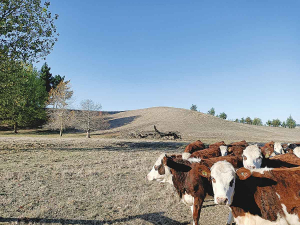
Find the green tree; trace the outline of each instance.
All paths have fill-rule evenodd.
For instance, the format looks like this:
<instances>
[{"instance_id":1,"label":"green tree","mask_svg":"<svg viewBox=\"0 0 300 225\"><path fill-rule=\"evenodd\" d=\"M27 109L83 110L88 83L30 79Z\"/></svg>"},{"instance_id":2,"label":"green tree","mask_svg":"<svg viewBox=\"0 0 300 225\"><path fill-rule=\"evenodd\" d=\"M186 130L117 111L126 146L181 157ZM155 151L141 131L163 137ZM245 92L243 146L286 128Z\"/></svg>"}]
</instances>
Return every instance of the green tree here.
<instances>
[{"instance_id":1,"label":"green tree","mask_svg":"<svg viewBox=\"0 0 300 225\"><path fill-rule=\"evenodd\" d=\"M281 125L281 121L278 119L273 119L272 124L273 127L279 127Z\"/></svg>"},{"instance_id":2,"label":"green tree","mask_svg":"<svg viewBox=\"0 0 300 225\"><path fill-rule=\"evenodd\" d=\"M248 124L252 124L253 122L251 118L249 117L248 116L245 120L245 123Z\"/></svg>"},{"instance_id":3,"label":"green tree","mask_svg":"<svg viewBox=\"0 0 300 225\"><path fill-rule=\"evenodd\" d=\"M262 120L259 118L254 118L253 121L253 125L263 126L262 125Z\"/></svg>"},{"instance_id":4,"label":"green tree","mask_svg":"<svg viewBox=\"0 0 300 225\"><path fill-rule=\"evenodd\" d=\"M220 113L220 115L218 117L222 119L226 119L225 120L227 119L227 114L224 112Z\"/></svg>"},{"instance_id":5,"label":"green tree","mask_svg":"<svg viewBox=\"0 0 300 225\"><path fill-rule=\"evenodd\" d=\"M44 84L47 92L49 93L51 89L51 84L53 77L52 78L52 73L50 73L51 68L50 68L46 62L45 62L42 67L40 73L40 77Z\"/></svg>"},{"instance_id":6,"label":"green tree","mask_svg":"<svg viewBox=\"0 0 300 225\"><path fill-rule=\"evenodd\" d=\"M213 116L215 116L215 109L213 107L206 113Z\"/></svg>"},{"instance_id":7,"label":"green tree","mask_svg":"<svg viewBox=\"0 0 300 225\"><path fill-rule=\"evenodd\" d=\"M47 92L49 93L52 88L54 88L55 89L61 81L64 81L64 75L63 77L59 75L52 76L52 73L50 73L51 67L50 68L46 62L45 62L42 67L40 73L40 78L42 79L45 86Z\"/></svg>"},{"instance_id":8,"label":"green tree","mask_svg":"<svg viewBox=\"0 0 300 225\"><path fill-rule=\"evenodd\" d=\"M49 54L57 40L58 35L54 21L59 17L56 13L53 17L49 9L50 2L48 0L41 4L41 0L2 0L0 4L0 64L8 60L19 60L27 62L31 62L36 61L40 58L44 58Z\"/></svg>"},{"instance_id":9,"label":"green tree","mask_svg":"<svg viewBox=\"0 0 300 225\"><path fill-rule=\"evenodd\" d=\"M272 121L270 120L269 119L266 123L267 126L271 126L272 125Z\"/></svg>"},{"instance_id":10,"label":"green tree","mask_svg":"<svg viewBox=\"0 0 300 225\"><path fill-rule=\"evenodd\" d=\"M244 123L243 124L245 123L245 119L242 117L240 121L240 123Z\"/></svg>"},{"instance_id":11,"label":"green tree","mask_svg":"<svg viewBox=\"0 0 300 225\"><path fill-rule=\"evenodd\" d=\"M64 81L65 77L65 76L56 75L52 78L51 83L51 88L54 88L55 89L58 85L60 82Z\"/></svg>"},{"instance_id":12,"label":"green tree","mask_svg":"<svg viewBox=\"0 0 300 225\"><path fill-rule=\"evenodd\" d=\"M283 121L281 125L282 127L286 128L287 126L285 121Z\"/></svg>"},{"instance_id":13,"label":"green tree","mask_svg":"<svg viewBox=\"0 0 300 225\"><path fill-rule=\"evenodd\" d=\"M30 66L27 66L14 64L6 70L8 71L14 71L11 73L7 73L6 71L0 70L0 76L1 80L0 85L0 117L3 122L10 125L14 125L14 132L17 133L19 126L28 126L33 124L38 120L46 120L45 103L47 99L47 93L40 79L39 80L38 72Z\"/></svg>"},{"instance_id":14,"label":"green tree","mask_svg":"<svg viewBox=\"0 0 300 225\"><path fill-rule=\"evenodd\" d=\"M238 118L234 120L236 121L233 121L239 123L239 119Z\"/></svg>"},{"instance_id":15,"label":"green tree","mask_svg":"<svg viewBox=\"0 0 300 225\"><path fill-rule=\"evenodd\" d=\"M296 126L296 122L292 117L291 115L287 118L286 123L287 127L290 128L295 128Z\"/></svg>"},{"instance_id":16,"label":"green tree","mask_svg":"<svg viewBox=\"0 0 300 225\"><path fill-rule=\"evenodd\" d=\"M197 111L197 105L192 104L192 107L191 105L190 110L195 111Z\"/></svg>"}]
</instances>

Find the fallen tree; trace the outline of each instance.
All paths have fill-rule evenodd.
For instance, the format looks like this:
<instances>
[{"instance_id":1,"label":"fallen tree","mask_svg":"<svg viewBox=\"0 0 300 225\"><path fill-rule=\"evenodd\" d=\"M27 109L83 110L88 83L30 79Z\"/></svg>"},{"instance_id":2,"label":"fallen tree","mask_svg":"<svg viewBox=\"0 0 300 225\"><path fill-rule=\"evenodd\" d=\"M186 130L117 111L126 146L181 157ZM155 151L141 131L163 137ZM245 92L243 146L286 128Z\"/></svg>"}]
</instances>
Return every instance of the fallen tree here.
<instances>
[{"instance_id":1,"label":"fallen tree","mask_svg":"<svg viewBox=\"0 0 300 225\"><path fill-rule=\"evenodd\" d=\"M163 139L172 139L176 140L177 139L181 139L181 134L180 136L179 132L175 131L166 132L162 132L157 129L155 125L154 126L154 131L139 131L131 133L130 136L133 138L146 138Z\"/></svg>"}]
</instances>

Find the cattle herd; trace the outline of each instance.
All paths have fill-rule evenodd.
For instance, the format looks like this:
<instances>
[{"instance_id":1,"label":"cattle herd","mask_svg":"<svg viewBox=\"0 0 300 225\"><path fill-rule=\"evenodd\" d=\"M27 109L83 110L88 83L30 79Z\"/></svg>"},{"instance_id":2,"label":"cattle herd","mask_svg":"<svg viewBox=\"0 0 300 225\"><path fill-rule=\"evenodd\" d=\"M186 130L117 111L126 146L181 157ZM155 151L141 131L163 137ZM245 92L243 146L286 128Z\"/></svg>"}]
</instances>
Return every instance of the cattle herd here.
<instances>
[{"instance_id":1,"label":"cattle herd","mask_svg":"<svg viewBox=\"0 0 300 225\"><path fill-rule=\"evenodd\" d=\"M193 222L194 225L198 225L202 206L204 199L208 195L213 197L215 204L226 205L230 207L227 224L252 225L300 225L300 143L286 144L271 141L263 146L255 144L250 144L245 141L236 142L226 145L223 141L207 146L199 140L186 146L185 150L182 154L172 155L161 154L155 163L152 169L147 176L148 181L156 180L169 183L173 185L184 204L191 207Z\"/></svg>"}]
</instances>

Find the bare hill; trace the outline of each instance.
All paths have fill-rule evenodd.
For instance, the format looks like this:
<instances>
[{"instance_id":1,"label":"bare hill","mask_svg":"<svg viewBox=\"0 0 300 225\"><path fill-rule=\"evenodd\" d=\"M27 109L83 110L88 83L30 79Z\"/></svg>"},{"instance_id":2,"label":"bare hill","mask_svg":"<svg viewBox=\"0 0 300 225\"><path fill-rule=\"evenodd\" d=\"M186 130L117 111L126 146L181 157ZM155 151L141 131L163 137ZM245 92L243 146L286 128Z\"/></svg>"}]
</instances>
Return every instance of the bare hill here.
<instances>
[{"instance_id":1,"label":"bare hill","mask_svg":"<svg viewBox=\"0 0 300 225\"><path fill-rule=\"evenodd\" d=\"M300 141L300 129L294 129L259 126L241 124L225 120L206 114L185 109L166 107L154 107L145 109L127 111L109 115L109 120L111 127L108 133L116 134L123 136L131 132L142 131L153 131L153 125L156 125L159 130L163 132L174 131L180 132L183 140L192 140L199 139L209 141L217 140L232 141L237 141L242 140L260 142L266 142L271 140L285 142L295 142Z\"/></svg>"}]
</instances>

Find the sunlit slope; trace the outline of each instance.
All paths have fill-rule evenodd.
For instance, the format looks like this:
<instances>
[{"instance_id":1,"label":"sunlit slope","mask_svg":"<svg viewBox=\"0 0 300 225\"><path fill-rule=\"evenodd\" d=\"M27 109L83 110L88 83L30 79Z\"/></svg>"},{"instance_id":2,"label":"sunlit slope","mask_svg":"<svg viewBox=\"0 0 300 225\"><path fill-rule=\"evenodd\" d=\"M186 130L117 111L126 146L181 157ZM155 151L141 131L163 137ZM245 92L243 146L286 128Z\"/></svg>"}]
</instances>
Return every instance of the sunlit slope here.
<instances>
[{"instance_id":1,"label":"sunlit slope","mask_svg":"<svg viewBox=\"0 0 300 225\"><path fill-rule=\"evenodd\" d=\"M153 125L156 125L159 130L163 132L172 131L179 131L184 140L205 139L232 140L261 141L263 142L271 140L285 142L291 142L300 141L300 129L277 128L273 127L259 126L249 125L237 123L219 118L199 112L184 109L168 107L155 107L144 109L127 111L108 116L111 126L110 132L117 132L122 134L134 131L153 131Z\"/></svg>"}]
</instances>

